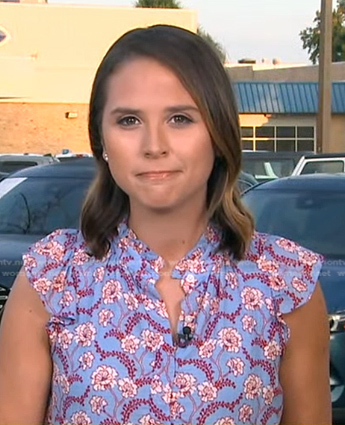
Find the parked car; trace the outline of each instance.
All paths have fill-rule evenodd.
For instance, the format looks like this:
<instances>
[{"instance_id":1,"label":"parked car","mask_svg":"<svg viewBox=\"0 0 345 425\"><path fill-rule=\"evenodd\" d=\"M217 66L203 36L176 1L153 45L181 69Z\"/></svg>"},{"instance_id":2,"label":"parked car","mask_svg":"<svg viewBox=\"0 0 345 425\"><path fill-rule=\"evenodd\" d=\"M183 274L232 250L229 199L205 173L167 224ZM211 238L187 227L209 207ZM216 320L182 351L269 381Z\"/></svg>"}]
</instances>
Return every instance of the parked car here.
<instances>
[{"instance_id":1,"label":"parked car","mask_svg":"<svg viewBox=\"0 0 345 425\"><path fill-rule=\"evenodd\" d=\"M242 170L250 174L259 182L261 182L291 175L299 160L303 156L303 152L282 152L260 151L242 151Z\"/></svg>"},{"instance_id":2,"label":"parked car","mask_svg":"<svg viewBox=\"0 0 345 425\"><path fill-rule=\"evenodd\" d=\"M254 215L257 230L263 232L285 237L299 243L305 247L322 254L325 258L319 279L325 296L329 315L330 331L330 352L331 358L330 371L331 377L330 382L332 398L333 414L335 421L345 422L345 241L345 228L344 224L345 204L345 174L326 175L319 174L285 178L261 184L247 191L242 198Z\"/></svg>"},{"instance_id":3,"label":"parked car","mask_svg":"<svg viewBox=\"0 0 345 425\"><path fill-rule=\"evenodd\" d=\"M63 163L59 163L23 169L11 175L0 183L0 255L1 259L0 266L0 285L3 289L0 293L0 309L4 305L9 291L18 272L22 265L22 255L31 244L58 228L78 228L80 211L83 200L95 172L94 160L87 158Z\"/></svg>"},{"instance_id":4,"label":"parked car","mask_svg":"<svg viewBox=\"0 0 345 425\"><path fill-rule=\"evenodd\" d=\"M238 187L240 192L243 193L250 188L258 184L258 181L250 174L243 171L242 170L238 178Z\"/></svg>"},{"instance_id":5,"label":"parked car","mask_svg":"<svg viewBox=\"0 0 345 425\"><path fill-rule=\"evenodd\" d=\"M0 181L5 178L10 174L21 169L44 164L49 164L55 162L59 160L50 155L28 154L0 154Z\"/></svg>"},{"instance_id":6,"label":"parked car","mask_svg":"<svg viewBox=\"0 0 345 425\"><path fill-rule=\"evenodd\" d=\"M334 173L345 172L345 153L332 153L327 154L305 155L300 158L300 159L292 173L292 175L312 174L321 173Z\"/></svg>"},{"instance_id":7,"label":"parked car","mask_svg":"<svg viewBox=\"0 0 345 425\"><path fill-rule=\"evenodd\" d=\"M9 174L10 173L0 172L0 181L7 177Z\"/></svg>"},{"instance_id":8,"label":"parked car","mask_svg":"<svg viewBox=\"0 0 345 425\"><path fill-rule=\"evenodd\" d=\"M9 291L22 264L21 256L31 244L58 228L78 228L81 207L87 190L95 174L95 160L91 158L81 158L71 161L25 169L15 173L0 183L0 285L2 292L0 290L0 310L5 304ZM257 182L251 177L242 172L239 179L240 191L244 191Z\"/></svg>"},{"instance_id":9,"label":"parked car","mask_svg":"<svg viewBox=\"0 0 345 425\"><path fill-rule=\"evenodd\" d=\"M73 160L79 158L90 157L94 156L90 153L82 152L75 153L68 149L63 149L61 153L60 154L56 154L55 157L56 158L61 162L63 162Z\"/></svg>"}]
</instances>

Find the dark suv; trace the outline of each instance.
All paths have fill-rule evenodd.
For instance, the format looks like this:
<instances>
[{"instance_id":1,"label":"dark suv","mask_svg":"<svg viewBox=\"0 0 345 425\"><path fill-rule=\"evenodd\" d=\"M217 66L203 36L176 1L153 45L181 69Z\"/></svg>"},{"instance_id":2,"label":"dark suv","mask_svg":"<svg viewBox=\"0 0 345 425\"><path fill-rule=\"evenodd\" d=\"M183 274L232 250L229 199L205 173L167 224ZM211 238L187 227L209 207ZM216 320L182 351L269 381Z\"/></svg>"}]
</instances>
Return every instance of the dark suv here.
<instances>
[{"instance_id":1,"label":"dark suv","mask_svg":"<svg viewBox=\"0 0 345 425\"><path fill-rule=\"evenodd\" d=\"M299 243L303 246L323 255L325 259L319 278L325 297L329 315L330 331L330 382L334 422L345 424L345 229L344 225L345 205L345 173L338 174L325 174L307 175L284 178L262 184L250 189L242 196L245 203L253 213L256 223L256 228L260 231L288 238Z\"/></svg>"},{"instance_id":2,"label":"dark suv","mask_svg":"<svg viewBox=\"0 0 345 425\"><path fill-rule=\"evenodd\" d=\"M14 173L0 183L0 286L2 290L0 294L0 309L4 304L8 292L22 264L21 256L31 244L58 228L78 228L80 211L83 200L95 172L94 160L87 158L63 163L27 168Z\"/></svg>"}]
</instances>

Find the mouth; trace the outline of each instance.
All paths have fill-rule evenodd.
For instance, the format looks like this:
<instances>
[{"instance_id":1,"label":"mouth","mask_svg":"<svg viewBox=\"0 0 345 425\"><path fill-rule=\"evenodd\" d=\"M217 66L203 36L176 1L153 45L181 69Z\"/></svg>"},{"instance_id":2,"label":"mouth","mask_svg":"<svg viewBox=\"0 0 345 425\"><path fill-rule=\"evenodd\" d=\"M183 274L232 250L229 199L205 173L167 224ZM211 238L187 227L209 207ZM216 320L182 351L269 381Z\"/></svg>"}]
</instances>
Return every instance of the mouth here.
<instances>
[{"instance_id":1,"label":"mouth","mask_svg":"<svg viewBox=\"0 0 345 425\"><path fill-rule=\"evenodd\" d=\"M161 170L163 171L152 171L140 173L137 176L140 178L151 180L159 180L166 179L175 175L179 172L177 171Z\"/></svg>"}]
</instances>

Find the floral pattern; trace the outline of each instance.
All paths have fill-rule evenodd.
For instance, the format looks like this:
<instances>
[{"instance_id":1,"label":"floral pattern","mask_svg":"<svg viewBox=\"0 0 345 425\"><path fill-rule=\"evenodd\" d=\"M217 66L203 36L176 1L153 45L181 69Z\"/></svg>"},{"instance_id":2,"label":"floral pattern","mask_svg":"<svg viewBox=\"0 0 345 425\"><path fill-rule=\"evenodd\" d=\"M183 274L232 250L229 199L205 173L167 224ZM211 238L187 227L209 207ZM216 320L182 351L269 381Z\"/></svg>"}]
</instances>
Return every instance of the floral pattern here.
<instances>
[{"instance_id":1,"label":"floral pattern","mask_svg":"<svg viewBox=\"0 0 345 425\"><path fill-rule=\"evenodd\" d=\"M321 265L321 257L284 238L255 233L250 248L242 261L234 261L230 255L219 250L220 231L211 224L195 247L175 267L171 276L179 280L186 295L181 304L179 332L187 325L192 329L193 338L185 348L176 345L171 335L167 311L155 286L165 262L143 243L124 222L119 226L118 235L112 238L108 254L100 261L89 255L80 231L71 229L57 230L32 246L24 257L24 264L29 281L38 293L51 317L47 326L53 362L52 388L46 424L92 425L141 424L149 425L176 424L279 424L282 412L282 390L278 377L280 361L290 334L282 316L305 303L312 295Z\"/></svg>"}]
</instances>

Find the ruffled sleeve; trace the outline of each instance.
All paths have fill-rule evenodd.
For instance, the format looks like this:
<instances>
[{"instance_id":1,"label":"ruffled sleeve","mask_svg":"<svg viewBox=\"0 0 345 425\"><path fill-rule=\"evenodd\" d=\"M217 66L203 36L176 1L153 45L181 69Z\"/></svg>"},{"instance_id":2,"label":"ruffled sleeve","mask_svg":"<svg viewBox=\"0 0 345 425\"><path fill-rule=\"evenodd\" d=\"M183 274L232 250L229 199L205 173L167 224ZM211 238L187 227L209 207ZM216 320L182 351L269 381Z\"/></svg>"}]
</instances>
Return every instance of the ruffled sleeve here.
<instances>
[{"instance_id":1,"label":"ruffled sleeve","mask_svg":"<svg viewBox=\"0 0 345 425\"><path fill-rule=\"evenodd\" d=\"M265 245L265 253L258 263L259 268L272 268L269 274L267 283L271 290L272 298L274 304L273 308L278 320L283 324L283 337L285 343L289 336L289 330L284 321L283 315L287 314L304 305L311 297L315 289L323 262L323 256L303 247L296 243L284 238L273 236L268 236Z\"/></svg>"},{"instance_id":2,"label":"ruffled sleeve","mask_svg":"<svg viewBox=\"0 0 345 425\"><path fill-rule=\"evenodd\" d=\"M73 259L79 250L78 244L79 234L79 230L69 229L64 230L57 230L42 239L31 246L23 256L24 269L31 286L36 290L41 299L46 310L51 316L50 322L65 325L72 323L76 316L77 291L76 282L73 275Z\"/></svg>"},{"instance_id":3,"label":"ruffled sleeve","mask_svg":"<svg viewBox=\"0 0 345 425\"><path fill-rule=\"evenodd\" d=\"M268 247L269 253L275 260L279 262L279 268L276 276L282 277L282 282L277 284L277 289L273 283L272 287L277 303L279 313L286 314L303 305L310 299L313 293L319 276L323 261L323 257L316 253L284 238L272 237L269 241Z\"/></svg>"}]
</instances>

